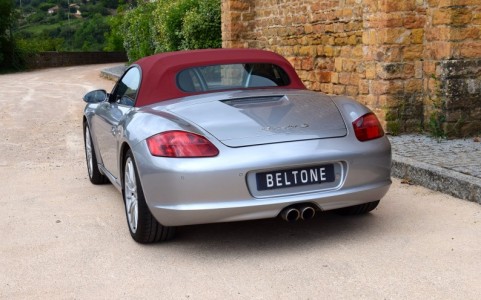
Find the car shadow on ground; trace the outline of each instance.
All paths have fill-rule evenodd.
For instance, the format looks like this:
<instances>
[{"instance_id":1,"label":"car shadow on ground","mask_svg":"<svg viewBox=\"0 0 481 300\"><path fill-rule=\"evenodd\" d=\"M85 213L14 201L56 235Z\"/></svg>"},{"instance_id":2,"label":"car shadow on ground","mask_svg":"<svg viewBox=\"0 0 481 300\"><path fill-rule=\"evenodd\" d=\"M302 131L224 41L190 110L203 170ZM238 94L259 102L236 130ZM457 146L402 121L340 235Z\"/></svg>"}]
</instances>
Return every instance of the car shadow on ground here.
<instances>
[{"instance_id":1,"label":"car shadow on ground","mask_svg":"<svg viewBox=\"0 0 481 300\"><path fill-rule=\"evenodd\" d=\"M341 245L356 239L363 240L378 234L383 223L387 220L376 215L376 210L372 213L359 216L341 216L332 212L322 212L317 214L314 219L307 221L300 221L292 223L286 222L279 218L240 222L222 223L179 227L175 239L170 242L158 244L159 247L174 247L180 251L203 251L213 256L219 255L224 256L234 253L242 252L247 255L251 253L257 255L262 252L269 253L274 250L277 252L282 251L288 251L322 245Z\"/></svg>"}]
</instances>

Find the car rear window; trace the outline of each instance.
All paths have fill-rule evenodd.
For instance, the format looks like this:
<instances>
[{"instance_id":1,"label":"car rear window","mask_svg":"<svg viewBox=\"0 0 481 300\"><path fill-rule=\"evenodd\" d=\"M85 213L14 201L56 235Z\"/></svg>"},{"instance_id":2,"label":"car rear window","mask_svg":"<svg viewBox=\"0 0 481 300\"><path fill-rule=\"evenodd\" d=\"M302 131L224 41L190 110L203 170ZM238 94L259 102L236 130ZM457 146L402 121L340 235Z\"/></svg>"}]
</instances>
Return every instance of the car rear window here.
<instances>
[{"instance_id":1,"label":"car rear window","mask_svg":"<svg viewBox=\"0 0 481 300\"><path fill-rule=\"evenodd\" d=\"M177 74L177 84L180 89L185 92L198 92L235 89L286 86L290 84L289 78L285 71L277 65L265 63L247 63L245 64L228 64L205 66L195 67L183 70Z\"/></svg>"}]
</instances>

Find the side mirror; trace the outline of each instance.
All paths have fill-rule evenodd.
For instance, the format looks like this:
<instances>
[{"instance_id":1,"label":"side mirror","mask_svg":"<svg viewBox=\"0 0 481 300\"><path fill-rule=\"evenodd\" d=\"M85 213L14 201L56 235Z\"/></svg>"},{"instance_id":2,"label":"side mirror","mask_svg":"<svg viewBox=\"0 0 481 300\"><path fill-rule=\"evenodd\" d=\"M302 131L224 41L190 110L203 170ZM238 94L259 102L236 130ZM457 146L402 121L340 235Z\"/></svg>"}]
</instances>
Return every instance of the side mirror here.
<instances>
[{"instance_id":1,"label":"side mirror","mask_svg":"<svg viewBox=\"0 0 481 300\"><path fill-rule=\"evenodd\" d=\"M84 101L88 103L97 103L102 102L106 100L108 96L107 92L104 90L93 90L95 91L88 92L88 93L84 95L83 100Z\"/></svg>"}]
</instances>

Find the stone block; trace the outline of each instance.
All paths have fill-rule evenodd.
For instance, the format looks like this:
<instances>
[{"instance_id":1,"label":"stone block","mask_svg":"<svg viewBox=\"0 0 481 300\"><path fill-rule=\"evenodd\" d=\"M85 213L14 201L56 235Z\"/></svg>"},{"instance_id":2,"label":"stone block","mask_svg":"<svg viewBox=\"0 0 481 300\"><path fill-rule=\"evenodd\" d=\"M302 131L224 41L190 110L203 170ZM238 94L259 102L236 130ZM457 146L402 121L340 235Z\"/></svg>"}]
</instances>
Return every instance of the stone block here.
<instances>
[{"instance_id":1,"label":"stone block","mask_svg":"<svg viewBox=\"0 0 481 300\"><path fill-rule=\"evenodd\" d=\"M336 84L339 83L339 73L335 72L330 72L330 80L331 82Z\"/></svg>"},{"instance_id":2,"label":"stone block","mask_svg":"<svg viewBox=\"0 0 481 300\"><path fill-rule=\"evenodd\" d=\"M414 44L422 44L424 39L424 29L412 29L411 34L411 43Z\"/></svg>"},{"instance_id":3,"label":"stone block","mask_svg":"<svg viewBox=\"0 0 481 300\"><path fill-rule=\"evenodd\" d=\"M465 7L451 7L447 8L444 8L434 11L432 19L432 25L464 25L469 24L472 18L472 14L471 10Z\"/></svg>"},{"instance_id":4,"label":"stone block","mask_svg":"<svg viewBox=\"0 0 481 300\"><path fill-rule=\"evenodd\" d=\"M351 56L354 58L358 58L359 59L364 57L363 45L358 45L354 47L353 47L351 52Z\"/></svg>"},{"instance_id":5,"label":"stone block","mask_svg":"<svg viewBox=\"0 0 481 300\"><path fill-rule=\"evenodd\" d=\"M415 44L417 45L409 45L404 47L403 49L403 53L402 55L405 61L409 61L418 60L423 58L423 53L424 49L423 45L419 44Z\"/></svg>"},{"instance_id":6,"label":"stone block","mask_svg":"<svg viewBox=\"0 0 481 300\"><path fill-rule=\"evenodd\" d=\"M335 71L340 72L342 71L343 65L343 58L335 58L335 64L334 62L335 70Z\"/></svg>"},{"instance_id":7,"label":"stone block","mask_svg":"<svg viewBox=\"0 0 481 300\"><path fill-rule=\"evenodd\" d=\"M344 85L348 85L350 82L351 73L347 72L343 72L339 73L339 83Z\"/></svg>"},{"instance_id":8,"label":"stone block","mask_svg":"<svg viewBox=\"0 0 481 300\"><path fill-rule=\"evenodd\" d=\"M453 51L452 44L448 42L434 42L427 44L425 47L425 57L427 57L430 59L435 60L439 60L448 59L452 58Z\"/></svg>"},{"instance_id":9,"label":"stone block","mask_svg":"<svg viewBox=\"0 0 481 300\"><path fill-rule=\"evenodd\" d=\"M324 83L332 82L331 81L331 72L327 71L320 71L318 75L318 78L319 82Z\"/></svg>"},{"instance_id":10,"label":"stone block","mask_svg":"<svg viewBox=\"0 0 481 300\"><path fill-rule=\"evenodd\" d=\"M316 47L310 46L303 46L299 48L299 55L302 56L315 56L317 54Z\"/></svg>"},{"instance_id":11,"label":"stone block","mask_svg":"<svg viewBox=\"0 0 481 300\"><path fill-rule=\"evenodd\" d=\"M461 43L459 52L461 57L464 58L480 58L481 56L481 41L468 41L468 42Z\"/></svg>"},{"instance_id":12,"label":"stone block","mask_svg":"<svg viewBox=\"0 0 481 300\"><path fill-rule=\"evenodd\" d=\"M343 66L342 70L346 72L354 72L356 68L357 64L357 61L352 59L344 59L343 62Z\"/></svg>"},{"instance_id":13,"label":"stone block","mask_svg":"<svg viewBox=\"0 0 481 300\"><path fill-rule=\"evenodd\" d=\"M435 26L437 27L432 27L427 29L425 32L425 36L427 41L447 41L450 39L451 35L451 27L447 26Z\"/></svg>"},{"instance_id":14,"label":"stone block","mask_svg":"<svg viewBox=\"0 0 481 300\"><path fill-rule=\"evenodd\" d=\"M402 17L403 22L403 26L408 29L424 28L424 27L426 23L426 16L424 15L417 14L413 12L406 14L403 19Z\"/></svg>"},{"instance_id":15,"label":"stone block","mask_svg":"<svg viewBox=\"0 0 481 300\"><path fill-rule=\"evenodd\" d=\"M402 49L403 45L381 45L374 50L376 50L374 59L378 61L385 62L397 62L402 61Z\"/></svg>"},{"instance_id":16,"label":"stone block","mask_svg":"<svg viewBox=\"0 0 481 300\"><path fill-rule=\"evenodd\" d=\"M365 19L363 24L364 28L369 28L380 29L378 28L401 27L403 24L403 15L400 13L389 13L391 14L385 13L378 13L376 14L368 15Z\"/></svg>"},{"instance_id":17,"label":"stone block","mask_svg":"<svg viewBox=\"0 0 481 300\"><path fill-rule=\"evenodd\" d=\"M379 30L379 39L378 39L381 44L408 44L410 43L410 39L411 31L404 28L386 28L388 29L383 29Z\"/></svg>"},{"instance_id":18,"label":"stone block","mask_svg":"<svg viewBox=\"0 0 481 300\"><path fill-rule=\"evenodd\" d=\"M438 7L442 7L461 6L466 6L477 5L479 4L479 0L439 0Z\"/></svg>"},{"instance_id":19,"label":"stone block","mask_svg":"<svg viewBox=\"0 0 481 300\"><path fill-rule=\"evenodd\" d=\"M342 85L333 85L333 87L332 94L341 95L345 94L346 88L346 86Z\"/></svg>"},{"instance_id":20,"label":"stone block","mask_svg":"<svg viewBox=\"0 0 481 300\"><path fill-rule=\"evenodd\" d=\"M410 80L406 80L404 84L404 91L407 93L422 93L423 91L423 81L420 79L408 79Z\"/></svg>"},{"instance_id":21,"label":"stone block","mask_svg":"<svg viewBox=\"0 0 481 300\"><path fill-rule=\"evenodd\" d=\"M369 29L369 30L364 31L362 37L362 43L368 45L376 45L377 43L377 35L376 30Z\"/></svg>"},{"instance_id":22,"label":"stone block","mask_svg":"<svg viewBox=\"0 0 481 300\"><path fill-rule=\"evenodd\" d=\"M310 57L306 57L301 60L301 69L306 70L313 70L314 66L314 58Z\"/></svg>"},{"instance_id":23,"label":"stone block","mask_svg":"<svg viewBox=\"0 0 481 300\"><path fill-rule=\"evenodd\" d=\"M380 0L380 9L384 12L389 13L403 11L412 11L416 9L416 0L401 0L403 1L397 0Z\"/></svg>"},{"instance_id":24,"label":"stone block","mask_svg":"<svg viewBox=\"0 0 481 300\"><path fill-rule=\"evenodd\" d=\"M369 90L370 82L369 80L360 80L359 83L359 93L362 94L369 94Z\"/></svg>"},{"instance_id":25,"label":"stone block","mask_svg":"<svg viewBox=\"0 0 481 300\"><path fill-rule=\"evenodd\" d=\"M452 27L450 31L450 41L461 41L471 39L479 39L480 37L480 28L476 27Z\"/></svg>"},{"instance_id":26,"label":"stone block","mask_svg":"<svg viewBox=\"0 0 481 300\"><path fill-rule=\"evenodd\" d=\"M322 83L321 85L320 83L320 88L319 90L327 94L333 94L333 87L334 85L330 83Z\"/></svg>"},{"instance_id":27,"label":"stone block","mask_svg":"<svg viewBox=\"0 0 481 300\"><path fill-rule=\"evenodd\" d=\"M423 61L415 61L414 66L415 78L419 79L423 78Z\"/></svg>"},{"instance_id":28,"label":"stone block","mask_svg":"<svg viewBox=\"0 0 481 300\"><path fill-rule=\"evenodd\" d=\"M357 86L347 86L346 89L346 94L351 97L354 97L358 95L359 94L359 90Z\"/></svg>"},{"instance_id":29,"label":"stone block","mask_svg":"<svg viewBox=\"0 0 481 300\"><path fill-rule=\"evenodd\" d=\"M349 85L358 86L360 81L360 77L359 75L355 73L351 73L350 79L349 81Z\"/></svg>"},{"instance_id":30,"label":"stone block","mask_svg":"<svg viewBox=\"0 0 481 300\"><path fill-rule=\"evenodd\" d=\"M403 91L403 81L401 80L376 80L371 82L370 91L373 95L395 94Z\"/></svg>"},{"instance_id":31,"label":"stone block","mask_svg":"<svg viewBox=\"0 0 481 300\"><path fill-rule=\"evenodd\" d=\"M368 62L370 63L365 63L365 75L366 79L376 79L377 77L376 67L376 63L374 62Z\"/></svg>"},{"instance_id":32,"label":"stone block","mask_svg":"<svg viewBox=\"0 0 481 300\"><path fill-rule=\"evenodd\" d=\"M378 105L381 107L389 109L395 108L399 107L402 102L400 98L396 96L392 95L380 95L378 98ZM390 113L387 114L386 115L386 121L393 121L398 119L398 116L396 112L396 114Z\"/></svg>"},{"instance_id":33,"label":"stone block","mask_svg":"<svg viewBox=\"0 0 481 300\"><path fill-rule=\"evenodd\" d=\"M404 63L378 63L376 67L376 71L377 75L380 79L396 79L403 78L404 72Z\"/></svg>"}]
</instances>

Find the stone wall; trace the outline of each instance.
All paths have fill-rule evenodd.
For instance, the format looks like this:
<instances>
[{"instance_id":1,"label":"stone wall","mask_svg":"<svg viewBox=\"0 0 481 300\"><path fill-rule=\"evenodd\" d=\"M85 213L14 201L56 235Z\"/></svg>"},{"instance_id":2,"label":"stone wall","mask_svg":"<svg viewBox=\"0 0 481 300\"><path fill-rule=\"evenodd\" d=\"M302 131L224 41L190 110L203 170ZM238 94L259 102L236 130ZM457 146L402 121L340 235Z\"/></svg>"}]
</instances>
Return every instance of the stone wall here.
<instances>
[{"instance_id":1,"label":"stone wall","mask_svg":"<svg viewBox=\"0 0 481 300\"><path fill-rule=\"evenodd\" d=\"M426 27L424 74L426 79L425 91L426 95L425 100L426 115L431 116L435 115L437 110L447 120L443 123L443 128L449 136L462 136L468 134L481 134L481 0L429 0L426 4L428 23Z\"/></svg>"},{"instance_id":2,"label":"stone wall","mask_svg":"<svg viewBox=\"0 0 481 300\"><path fill-rule=\"evenodd\" d=\"M308 88L330 94L349 95L366 104L380 116L387 130L393 133L427 130L436 125L450 135L471 135L480 133L481 111L481 41L480 37L481 3L477 0L222 0L223 47L251 47L271 50L283 55L291 62Z\"/></svg>"},{"instance_id":3,"label":"stone wall","mask_svg":"<svg viewBox=\"0 0 481 300\"><path fill-rule=\"evenodd\" d=\"M28 69L33 69L48 68L68 66L92 64L108 63L123 62L127 62L128 60L125 52L41 52L30 55L26 59L26 65Z\"/></svg>"}]
</instances>

